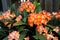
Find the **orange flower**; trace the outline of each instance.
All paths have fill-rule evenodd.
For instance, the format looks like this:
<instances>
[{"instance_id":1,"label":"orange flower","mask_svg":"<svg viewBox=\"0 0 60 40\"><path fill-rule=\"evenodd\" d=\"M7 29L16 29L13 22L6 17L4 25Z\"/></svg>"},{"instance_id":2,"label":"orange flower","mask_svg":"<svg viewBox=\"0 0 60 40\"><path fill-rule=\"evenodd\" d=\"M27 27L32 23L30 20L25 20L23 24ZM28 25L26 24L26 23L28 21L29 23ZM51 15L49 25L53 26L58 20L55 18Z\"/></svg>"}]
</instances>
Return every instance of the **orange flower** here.
<instances>
[{"instance_id":1,"label":"orange flower","mask_svg":"<svg viewBox=\"0 0 60 40\"><path fill-rule=\"evenodd\" d=\"M1 16L0 14L0 20L4 19L3 18L2 14Z\"/></svg>"},{"instance_id":2,"label":"orange flower","mask_svg":"<svg viewBox=\"0 0 60 40\"><path fill-rule=\"evenodd\" d=\"M43 24L41 23L42 17L41 19L42 14L37 13L36 15L35 13L35 17L34 24L39 25Z\"/></svg>"},{"instance_id":3,"label":"orange flower","mask_svg":"<svg viewBox=\"0 0 60 40\"><path fill-rule=\"evenodd\" d=\"M8 10L2 14L1 17L3 19L11 19L11 16L13 19L16 15L15 14L10 12L10 10Z\"/></svg>"},{"instance_id":4,"label":"orange flower","mask_svg":"<svg viewBox=\"0 0 60 40\"><path fill-rule=\"evenodd\" d=\"M7 27L10 28L12 27L10 23Z\"/></svg>"},{"instance_id":5,"label":"orange flower","mask_svg":"<svg viewBox=\"0 0 60 40\"><path fill-rule=\"evenodd\" d=\"M51 20L51 17L52 19L51 13L47 12L46 14L43 13L45 18L48 18L46 19Z\"/></svg>"},{"instance_id":6,"label":"orange flower","mask_svg":"<svg viewBox=\"0 0 60 40\"><path fill-rule=\"evenodd\" d=\"M10 13L10 17L14 18L16 16L13 12L11 15Z\"/></svg>"},{"instance_id":7,"label":"orange flower","mask_svg":"<svg viewBox=\"0 0 60 40\"><path fill-rule=\"evenodd\" d=\"M46 26L48 21L46 18L45 20L41 20L41 23L45 24Z\"/></svg>"},{"instance_id":8,"label":"orange flower","mask_svg":"<svg viewBox=\"0 0 60 40\"><path fill-rule=\"evenodd\" d=\"M30 39L29 36L23 39L28 40Z\"/></svg>"},{"instance_id":9,"label":"orange flower","mask_svg":"<svg viewBox=\"0 0 60 40\"><path fill-rule=\"evenodd\" d=\"M45 32L47 35L48 31L46 28L45 28L44 27L43 32Z\"/></svg>"},{"instance_id":10,"label":"orange flower","mask_svg":"<svg viewBox=\"0 0 60 40\"><path fill-rule=\"evenodd\" d=\"M14 40L12 39L17 40L19 39L19 32L15 31L14 31L10 33L9 32L8 40Z\"/></svg>"},{"instance_id":11,"label":"orange flower","mask_svg":"<svg viewBox=\"0 0 60 40\"><path fill-rule=\"evenodd\" d=\"M26 8L26 11L29 12L30 12L30 8Z\"/></svg>"},{"instance_id":12,"label":"orange flower","mask_svg":"<svg viewBox=\"0 0 60 40\"><path fill-rule=\"evenodd\" d=\"M59 27L57 25L57 27L52 30L56 32L58 33L59 31Z\"/></svg>"},{"instance_id":13,"label":"orange flower","mask_svg":"<svg viewBox=\"0 0 60 40\"><path fill-rule=\"evenodd\" d=\"M5 21L4 24L5 25L7 25L9 23Z\"/></svg>"},{"instance_id":14,"label":"orange flower","mask_svg":"<svg viewBox=\"0 0 60 40\"><path fill-rule=\"evenodd\" d=\"M42 13L45 14L48 12L46 10L42 10Z\"/></svg>"},{"instance_id":15,"label":"orange flower","mask_svg":"<svg viewBox=\"0 0 60 40\"><path fill-rule=\"evenodd\" d=\"M30 3L32 2L26 1L28 2L23 2L19 8L20 11L23 11L24 9L28 12L34 12L35 8L34 4Z\"/></svg>"},{"instance_id":16,"label":"orange flower","mask_svg":"<svg viewBox=\"0 0 60 40\"><path fill-rule=\"evenodd\" d=\"M47 19L50 20L51 20L51 17L52 19L51 13L47 12Z\"/></svg>"},{"instance_id":17,"label":"orange flower","mask_svg":"<svg viewBox=\"0 0 60 40\"><path fill-rule=\"evenodd\" d=\"M38 25L36 29L41 35L44 29L43 25L40 25L39 27Z\"/></svg>"},{"instance_id":18,"label":"orange flower","mask_svg":"<svg viewBox=\"0 0 60 40\"><path fill-rule=\"evenodd\" d=\"M58 37L54 37L53 40L59 40Z\"/></svg>"},{"instance_id":19,"label":"orange flower","mask_svg":"<svg viewBox=\"0 0 60 40\"><path fill-rule=\"evenodd\" d=\"M36 24L37 26L42 25L42 24L47 25L47 23L50 19L51 20L52 17L50 13L48 12L45 13L43 12L44 13L40 12L38 13L33 13L29 14L28 19L28 24L32 23L30 24Z\"/></svg>"},{"instance_id":20,"label":"orange flower","mask_svg":"<svg viewBox=\"0 0 60 40\"><path fill-rule=\"evenodd\" d=\"M30 27L33 27L33 23L31 23L33 22L29 23Z\"/></svg>"},{"instance_id":21,"label":"orange flower","mask_svg":"<svg viewBox=\"0 0 60 40\"><path fill-rule=\"evenodd\" d=\"M51 13L57 18L59 18L60 17L60 13L56 12L55 13Z\"/></svg>"},{"instance_id":22,"label":"orange flower","mask_svg":"<svg viewBox=\"0 0 60 40\"><path fill-rule=\"evenodd\" d=\"M10 10L7 10L7 11L2 14L2 15L4 18L5 19L10 19L9 15L10 17Z\"/></svg>"},{"instance_id":23,"label":"orange flower","mask_svg":"<svg viewBox=\"0 0 60 40\"><path fill-rule=\"evenodd\" d=\"M34 20L34 15L36 14L32 13L30 14L29 14L28 19L28 23L32 28Z\"/></svg>"},{"instance_id":24,"label":"orange flower","mask_svg":"<svg viewBox=\"0 0 60 40\"><path fill-rule=\"evenodd\" d=\"M53 37L54 39L53 35L49 34L46 35L47 39L48 40L52 40Z\"/></svg>"},{"instance_id":25,"label":"orange flower","mask_svg":"<svg viewBox=\"0 0 60 40\"><path fill-rule=\"evenodd\" d=\"M41 26L37 26L36 30L41 34L42 34L42 32L48 33L48 30L47 29L42 26L44 25L39 25Z\"/></svg>"},{"instance_id":26,"label":"orange flower","mask_svg":"<svg viewBox=\"0 0 60 40\"><path fill-rule=\"evenodd\" d=\"M18 22L20 22L22 18L22 16L20 14L15 20Z\"/></svg>"}]
</instances>

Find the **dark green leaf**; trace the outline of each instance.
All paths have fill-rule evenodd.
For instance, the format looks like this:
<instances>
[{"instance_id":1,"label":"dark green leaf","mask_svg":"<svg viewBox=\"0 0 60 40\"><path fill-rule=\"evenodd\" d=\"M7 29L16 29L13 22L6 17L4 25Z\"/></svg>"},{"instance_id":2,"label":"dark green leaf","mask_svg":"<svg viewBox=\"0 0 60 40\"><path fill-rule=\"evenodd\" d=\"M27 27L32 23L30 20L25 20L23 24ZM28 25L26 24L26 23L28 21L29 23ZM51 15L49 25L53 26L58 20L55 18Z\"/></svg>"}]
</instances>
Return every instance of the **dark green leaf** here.
<instances>
[{"instance_id":1,"label":"dark green leaf","mask_svg":"<svg viewBox=\"0 0 60 40\"><path fill-rule=\"evenodd\" d=\"M19 9L16 9L15 14L17 17L20 13Z\"/></svg>"},{"instance_id":2,"label":"dark green leaf","mask_svg":"<svg viewBox=\"0 0 60 40\"><path fill-rule=\"evenodd\" d=\"M24 30L25 26L19 26L18 30L20 31L20 32Z\"/></svg>"},{"instance_id":3,"label":"dark green leaf","mask_svg":"<svg viewBox=\"0 0 60 40\"><path fill-rule=\"evenodd\" d=\"M28 13L27 14L26 10L23 10L22 14L23 18L23 20L22 18L23 22L27 23L26 22Z\"/></svg>"},{"instance_id":4,"label":"dark green leaf","mask_svg":"<svg viewBox=\"0 0 60 40\"><path fill-rule=\"evenodd\" d=\"M15 4L12 4L10 8L11 11L15 11L15 7L16 8Z\"/></svg>"},{"instance_id":5,"label":"dark green leaf","mask_svg":"<svg viewBox=\"0 0 60 40\"><path fill-rule=\"evenodd\" d=\"M7 19L2 19L4 20L0 20L1 22L5 22L5 21L9 23L12 23L11 20Z\"/></svg>"},{"instance_id":6,"label":"dark green leaf","mask_svg":"<svg viewBox=\"0 0 60 40\"><path fill-rule=\"evenodd\" d=\"M23 40L27 34L28 31L24 31L22 32L21 33L19 39L19 40Z\"/></svg>"},{"instance_id":7,"label":"dark green leaf","mask_svg":"<svg viewBox=\"0 0 60 40\"><path fill-rule=\"evenodd\" d=\"M52 25L56 27L56 26L60 26L60 18L58 18L56 19L54 15L51 20L46 24L51 25Z\"/></svg>"},{"instance_id":8,"label":"dark green leaf","mask_svg":"<svg viewBox=\"0 0 60 40\"><path fill-rule=\"evenodd\" d=\"M0 29L0 37L2 35L3 36L6 35L5 31L2 29ZM5 35L3 35L3 34L4 34Z\"/></svg>"},{"instance_id":9,"label":"dark green leaf","mask_svg":"<svg viewBox=\"0 0 60 40\"><path fill-rule=\"evenodd\" d=\"M60 35L60 31L59 30L58 35Z\"/></svg>"},{"instance_id":10,"label":"dark green leaf","mask_svg":"<svg viewBox=\"0 0 60 40\"><path fill-rule=\"evenodd\" d=\"M36 9L35 12L40 12L42 9L40 4Z\"/></svg>"},{"instance_id":11,"label":"dark green leaf","mask_svg":"<svg viewBox=\"0 0 60 40\"><path fill-rule=\"evenodd\" d=\"M8 37L6 37L2 40L8 40Z\"/></svg>"},{"instance_id":12,"label":"dark green leaf","mask_svg":"<svg viewBox=\"0 0 60 40\"><path fill-rule=\"evenodd\" d=\"M33 2L36 8L38 5L38 0L34 0L34 2Z\"/></svg>"},{"instance_id":13,"label":"dark green leaf","mask_svg":"<svg viewBox=\"0 0 60 40\"><path fill-rule=\"evenodd\" d=\"M0 36L2 37L7 36L6 32L7 30L3 24L4 23L0 23ZM3 36L3 34L4 34L4 35Z\"/></svg>"},{"instance_id":14,"label":"dark green leaf","mask_svg":"<svg viewBox=\"0 0 60 40\"><path fill-rule=\"evenodd\" d=\"M25 17L27 17L27 13L26 10L23 10L22 15Z\"/></svg>"},{"instance_id":15,"label":"dark green leaf","mask_svg":"<svg viewBox=\"0 0 60 40\"><path fill-rule=\"evenodd\" d=\"M56 27L52 25L48 25L46 26L50 28L48 29L50 29L52 30Z\"/></svg>"},{"instance_id":16,"label":"dark green leaf","mask_svg":"<svg viewBox=\"0 0 60 40\"><path fill-rule=\"evenodd\" d=\"M22 22L17 22L13 24L15 25L21 25L25 24L25 23L21 21Z\"/></svg>"},{"instance_id":17,"label":"dark green leaf","mask_svg":"<svg viewBox=\"0 0 60 40\"><path fill-rule=\"evenodd\" d=\"M5 26L3 22L0 21L0 24L1 30L6 31L8 31L8 27Z\"/></svg>"},{"instance_id":18,"label":"dark green leaf","mask_svg":"<svg viewBox=\"0 0 60 40\"><path fill-rule=\"evenodd\" d=\"M15 3L13 4L12 4L10 8L11 12L15 14L17 17L19 14L19 10L17 8Z\"/></svg>"},{"instance_id":19,"label":"dark green leaf","mask_svg":"<svg viewBox=\"0 0 60 40\"><path fill-rule=\"evenodd\" d=\"M0 14L1 16L3 12L0 11Z\"/></svg>"},{"instance_id":20,"label":"dark green leaf","mask_svg":"<svg viewBox=\"0 0 60 40\"><path fill-rule=\"evenodd\" d=\"M24 24L25 23L26 23L27 18L25 16L23 19Z\"/></svg>"},{"instance_id":21,"label":"dark green leaf","mask_svg":"<svg viewBox=\"0 0 60 40\"><path fill-rule=\"evenodd\" d=\"M37 32L36 33L35 37L34 35L33 37L38 40L47 40L45 37Z\"/></svg>"}]
</instances>

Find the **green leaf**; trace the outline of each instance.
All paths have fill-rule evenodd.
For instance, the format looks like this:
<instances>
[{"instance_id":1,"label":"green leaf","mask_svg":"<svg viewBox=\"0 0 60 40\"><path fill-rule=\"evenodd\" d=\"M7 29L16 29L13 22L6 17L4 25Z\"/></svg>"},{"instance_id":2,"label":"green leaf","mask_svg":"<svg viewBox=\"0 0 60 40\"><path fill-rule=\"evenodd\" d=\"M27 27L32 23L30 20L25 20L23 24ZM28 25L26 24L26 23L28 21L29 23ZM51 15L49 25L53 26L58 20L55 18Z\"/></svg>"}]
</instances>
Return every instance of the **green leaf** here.
<instances>
[{"instance_id":1,"label":"green leaf","mask_svg":"<svg viewBox=\"0 0 60 40\"><path fill-rule=\"evenodd\" d=\"M0 36L2 37L7 36L6 32L7 30L3 23L1 21L0 23ZM3 34L4 34L4 35L3 36Z\"/></svg>"},{"instance_id":2,"label":"green leaf","mask_svg":"<svg viewBox=\"0 0 60 40\"><path fill-rule=\"evenodd\" d=\"M2 40L8 40L8 37L6 37Z\"/></svg>"},{"instance_id":3,"label":"green leaf","mask_svg":"<svg viewBox=\"0 0 60 40\"><path fill-rule=\"evenodd\" d=\"M51 25L52 25L56 27L56 26L60 26L60 18L57 18L57 20L55 16L53 16L51 20L46 24Z\"/></svg>"},{"instance_id":4,"label":"green leaf","mask_svg":"<svg viewBox=\"0 0 60 40\"><path fill-rule=\"evenodd\" d=\"M27 34L28 31L24 31L22 32L21 33L19 39L19 40L23 40Z\"/></svg>"},{"instance_id":5,"label":"green leaf","mask_svg":"<svg viewBox=\"0 0 60 40\"><path fill-rule=\"evenodd\" d=\"M38 0L34 0L34 2L33 2L36 8L38 5Z\"/></svg>"},{"instance_id":6,"label":"green leaf","mask_svg":"<svg viewBox=\"0 0 60 40\"><path fill-rule=\"evenodd\" d=\"M0 15L2 15L2 13L4 12L0 11Z\"/></svg>"},{"instance_id":7,"label":"green leaf","mask_svg":"<svg viewBox=\"0 0 60 40\"><path fill-rule=\"evenodd\" d=\"M10 6L10 10L13 11L14 11L16 6L14 5L16 4L13 4Z\"/></svg>"},{"instance_id":8,"label":"green leaf","mask_svg":"<svg viewBox=\"0 0 60 40\"><path fill-rule=\"evenodd\" d=\"M26 23L27 19L27 17L24 17L23 20L24 23Z\"/></svg>"},{"instance_id":9,"label":"green leaf","mask_svg":"<svg viewBox=\"0 0 60 40\"><path fill-rule=\"evenodd\" d=\"M24 30L25 26L19 26L18 30L20 31L20 32Z\"/></svg>"},{"instance_id":10,"label":"green leaf","mask_svg":"<svg viewBox=\"0 0 60 40\"><path fill-rule=\"evenodd\" d=\"M0 29L0 37L2 35L3 36L6 35L5 31L2 29ZM3 34L4 34L5 35L3 35Z\"/></svg>"},{"instance_id":11,"label":"green leaf","mask_svg":"<svg viewBox=\"0 0 60 40\"><path fill-rule=\"evenodd\" d=\"M21 25L25 24L25 23L21 21L22 22L17 22L13 24L15 25Z\"/></svg>"},{"instance_id":12,"label":"green leaf","mask_svg":"<svg viewBox=\"0 0 60 40\"><path fill-rule=\"evenodd\" d=\"M2 19L4 20L0 20L1 22L5 22L5 21L9 23L14 23L10 21L12 20L8 19Z\"/></svg>"},{"instance_id":13,"label":"green leaf","mask_svg":"<svg viewBox=\"0 0 60 40\"><path fill-rule=\"evenodd\" d=\"M52 25L48 25L45 27L48 27L52 30L56 27Z\"/></svg>"},{"instance_id":14,"label":"green leaf","mask_svg":"<svg viewBox=\"0 0 60 40\"><path fill-rule=\"evenodd\" d=\"M11 20L7 19L4 19L4 22L7 21L5 22L12 23Z\"/></svg>"},{"instance_id":15,"label":"green leaf","mask_svg":"<svg viewBox=\"0 0 60 40\"><path fill-rule=\"evenodd\" d=\"M52 31L55 27L55 26L50 25L46 25L47 30L48 28L48 33L51 33Z\"/></svg>"},{"instance_id":16,"label":"green leaf","mask_svg":"<svg viewBox=\"0 0 60 40\"><path fill-rule=\"evenodd\" d=\"M58 35L60 35L60 31L59 30Z\"/></svg>"},{"instance_id":17,"label":"green leaf","mask_svg":"<svg viewBox=\"0 0 60 40\"><path fill-rule=\"evenodd\" d=\"M20 13L19 9L16 9L15 14L17 17Z\"/></svg>"},{"instance_id":18,"label":"green leaf","mask_svg":"<svg viewBox=\"0 0 60 40\"><path fill-rule=\"evenodd\" d=\"M47 40L44 36L40 34L36 31L36 35L34 36L33 37L38 40Z\"/></svg>"},{"instance_id":19,"label":"green leaf","mask_svg":"<svg viewBox=\"0 0 60 40\"><path fill-rule=\"evenodd\" d=\"M25 9L24 11L23 9L22 15L25 17L27 17L27 13L28 14Z\"/></svg>"},{"instance_id":20,"label":"green leaf","mask_svg":"<svg viewBox=\"0 0 60 40\"><path fill-rule=\"evenodd\" d=\"M35 12L40 12L42 9L40 4L36 9Z\"/></svg>"},{"instance_id":21,"label":"green leaf","mask_svg":"<svg viewBox=\"0 0 60 40\"><path fill-rule=\"evenodd\" d=\"M27 18L28 14L26 11L27 10L23 10L22 14L23 18L22 21L26 23L27 22Z\"/></svg>"},{"instance_id":22,"label":"green leaf","mask_svg":"<svg viewBox=\"0 0 60 40\"><path fill-rule=\"evenodd\" d=\"M48 40L42 35L41 34L39 39L42 40Z\"/></svg>"},{"instance_id":23,"label":"green leaf","mask_svg":"<svg viewBox=\"0 0 60 40\"><path fill-rule=\"evenodd\" d=\"M14 12L17 17L19 15L19 11L18 8L17 8L15 3L11 5L9 9L10 9L13 14Z\"/></svg>"}]
</instances>

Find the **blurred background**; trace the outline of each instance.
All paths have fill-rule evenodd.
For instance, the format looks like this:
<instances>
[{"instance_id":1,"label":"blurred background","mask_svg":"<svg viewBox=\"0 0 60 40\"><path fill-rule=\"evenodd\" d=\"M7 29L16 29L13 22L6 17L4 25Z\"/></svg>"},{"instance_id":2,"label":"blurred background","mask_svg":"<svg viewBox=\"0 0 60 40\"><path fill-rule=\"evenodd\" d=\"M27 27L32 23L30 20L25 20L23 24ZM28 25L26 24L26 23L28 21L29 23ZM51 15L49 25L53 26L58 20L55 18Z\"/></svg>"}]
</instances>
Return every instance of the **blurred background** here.
<instances>
[{"instance_id":1,"label":"blurred background","mask_svg":"<svg viewBox=\"0 0 60 40\"><path fill-rule=\"evenodd\" d=\"M40 2L42 6L42 9L44 9L50 12L56 11L60 10L60 0L38 0L38 2ZM9 6L16 2L18 2L18 0L0 0L0 11L6 11ZM34 0L29 0L32 1Z\"/></svg>"}]
</instances>

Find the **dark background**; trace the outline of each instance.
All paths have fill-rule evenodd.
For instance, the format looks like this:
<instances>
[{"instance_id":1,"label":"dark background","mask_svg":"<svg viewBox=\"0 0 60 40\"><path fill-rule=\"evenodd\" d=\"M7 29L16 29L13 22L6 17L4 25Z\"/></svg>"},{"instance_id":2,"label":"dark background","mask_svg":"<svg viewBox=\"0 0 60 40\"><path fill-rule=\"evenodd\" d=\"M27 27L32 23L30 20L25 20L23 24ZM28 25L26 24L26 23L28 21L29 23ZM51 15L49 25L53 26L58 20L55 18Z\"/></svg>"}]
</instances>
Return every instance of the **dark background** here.
<instances>
[{"instance_id":1,"label":"dark background","mask_svg":"<svg viewBox=\"0 0 60 40\"><path fill-rule=\"evenodd\" d=\"M1 0L0 1L0 11L2 11L2 4Z\"/></svg>"},{"instance_id":2,"label":"dark background","mask_svg":"<svg viewBox=\"0 0 60 40\"><path fill-rule=\"evenodd\" d=\"M54 11L58 11L60 8L60 0L39 0L38 3L39 1L42 5L42 9L44 9L50 12ZM0 11L6 11L7 7L8 7L14 3L18 1L19 0L2 0L4 1L0 0ZM32 1L34 0L29 0Z\"/></svg>"}]
</instances>

